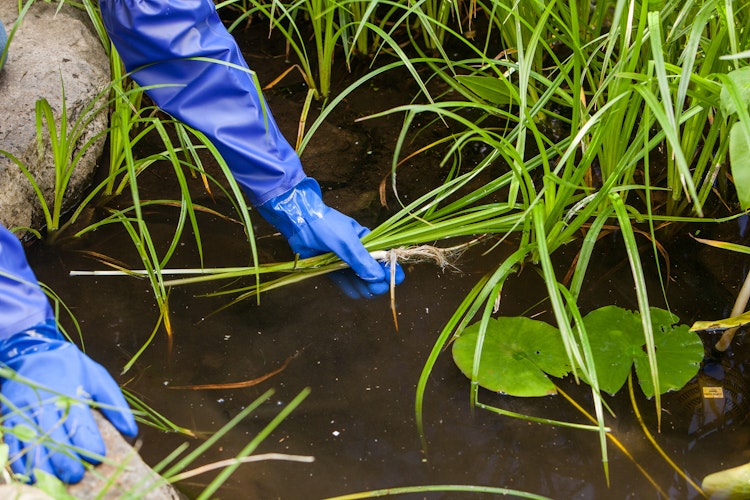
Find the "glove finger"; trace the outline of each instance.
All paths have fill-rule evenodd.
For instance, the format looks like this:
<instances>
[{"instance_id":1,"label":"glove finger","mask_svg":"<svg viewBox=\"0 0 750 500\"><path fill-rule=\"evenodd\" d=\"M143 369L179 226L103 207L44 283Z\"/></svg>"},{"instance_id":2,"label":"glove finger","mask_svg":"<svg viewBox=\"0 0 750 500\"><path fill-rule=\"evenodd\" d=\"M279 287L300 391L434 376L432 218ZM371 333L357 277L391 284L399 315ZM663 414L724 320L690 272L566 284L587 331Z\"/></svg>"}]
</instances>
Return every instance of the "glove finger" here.
<instances>
[{"instance_id":1,"label":"glove finger","mask_svg":"<svg viewBox=\"0 0 750 500\"><path fill-rule=\"evenodd\" d=\"M11 457L15 457L10 463L11 469L14 473L25 477L30 484L36 483L36 478L34 472L36 470L41 470L51 475L55 474L52 466L48 459L49 454L47 449L40 445L36 444L27 446L22 444L22 449L12 453Z\"/></svg>"},{"instance_id":2,"label":"glove finger","mask_svg":"<svg viewBox=\"0 0 750 500\"><path fill-rule=\"evenodd\" d=\"M106 447L97 425L93 417L91 409L87 406L82 404L74 404L70 409L64 425L68 436L72 445L79 449L78 454L88 462L94 464L99 464L106 453Z\"/></svg>"},{"instance_id":3,"label":"glove finger","mask_svg":"<svg viewBox=\"0 0 750 500\"><path fill-rule=\"evenodd\" d=\"M102 413L120 433L127 437L133 438L137 436L138 432L138 428L134 416L125 399L119 386L106 370L100 365L96 364L99 374L96 381L93 384L92 392L94 400L104 406L98 408Z\"/></svg>"},{"instance_id":4,"label":"glove finger","mask_svg":"<svg viewBox=\"0 0 750 500\"><path fill-rule=\"evenodd\" d=\"M45 421L38 424L32 423L22 418L10 417L5 421L5 425L8 430L3 436L4 442L8 445L12 471L27 476L31 484L35 482L34 470L41 470L52 475L56 475L64 480L66 475L60 476L51 460L53 452L41 443L43 441L53 444L47 440L54 439L48 436L40 436L39 433L47 433L51 429ZM19 425L33 428L36 436L34 440L30 442L22 440L12 432ZM41 417L43 409L38 410Z\"/></svg>"},{"instance_id":5,"label":"glove finger","mask_svg":"<svg viewBox=\"0 0 750 500\"><path fill-rule=\"evenodd\" d=\"M43 406L38 417L40 428L49 435L44 440L44 450L48 455L42 458L43 462L47 459L52 466L52 473L65 483L78 483L83 477L85 470L80 458L72 448L73 444L67 431L63 416L53 402Z\"/></svg>"},{"instance_id":6,"label":"glove finger","mask_svg":"<svg viewBox=\"0 0 750 500\"><path fill-rule=\"evenodd\" d=\"M375 296L380 295L386 294L390 289L390 284L385 281L380 281L378 282L365 282L370 294Z\"/></svg>"},{"instance_id":7,"label":"glove finger","mask_svg":"<svg viewBox=\"0 0 750 500\"><path fill-rule=\"evenodd\" d=\"M375 282L383 280L385 276L384 270L376 260L372 257L353 232L345 235L339 235L339 238L343 244L340 252L333 249L336 254L349 265L356 275L365 281L370 282ZM356 222L352 220L352 226L360 226Z\"/></svg>"},{"instance_id":8,"label":"glove finger","mask_svg":"<svg viewBox=\"0 0 750 500\"><path fill-rule=\"evenodd\" d=\"M381 295L386 293L390 290L391 284L391 272L389 263L380 263L385 273L385 278L383 281L375 282L366 282L368 288L371 294L376 295ZM402 268L399 264L396 264L396 268L394 284L397 285L403 282L406 277Z\"/></svg>"},{"instance_id":9,"label":"glove finger","mask_svg":"<svg viewBox=\"0 0 750 500\"><path fill-rule=\"evenodd\" d=\"M289 241L295 251L303 257L331 251L348 264L358 276L366 281L378 281L383 279L383 270L364 247L359 238L359 232L365 229L354 220L330 208L324 218L317 219L308 223L308 230L292 237Z\"/></svg>"},{"instance_id":10,"label":"glove finger","mask_svg":"<svg viewBox=\"0 0 750 500\"><path fill-rule=\"evenodd\" d=\"M5 430L3 434L3 440L8 447L10 464L14 474L30 475L35 465L34 454L29 448L28 453L24 453L29 446L12 433L12 429L20 422L9 419L4 422Z\"/></svg>"}]
</instances>

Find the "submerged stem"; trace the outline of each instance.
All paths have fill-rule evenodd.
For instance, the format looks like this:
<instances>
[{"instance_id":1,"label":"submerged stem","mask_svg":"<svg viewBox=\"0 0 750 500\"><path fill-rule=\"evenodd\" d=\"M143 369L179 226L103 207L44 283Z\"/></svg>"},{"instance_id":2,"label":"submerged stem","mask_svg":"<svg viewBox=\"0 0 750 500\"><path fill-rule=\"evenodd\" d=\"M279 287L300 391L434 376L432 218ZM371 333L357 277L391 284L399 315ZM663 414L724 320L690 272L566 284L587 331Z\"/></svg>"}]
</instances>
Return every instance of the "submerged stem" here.
<instances>
[{"instance_id":1,"label":"submerged stem","mask_svg":"<svg viewBox=\"0 0 750 500\"><path fill-rule=\"evenodd\" d=\"M734 317L738 316L744 312L750 299L750 271L746 277L743 285L735 301L730 317ZM735 334L739 327L734 327L726 330L722 335L715 345L715 349L720 352L725 352L729 347Z\"/></svg>"}]
</instances>

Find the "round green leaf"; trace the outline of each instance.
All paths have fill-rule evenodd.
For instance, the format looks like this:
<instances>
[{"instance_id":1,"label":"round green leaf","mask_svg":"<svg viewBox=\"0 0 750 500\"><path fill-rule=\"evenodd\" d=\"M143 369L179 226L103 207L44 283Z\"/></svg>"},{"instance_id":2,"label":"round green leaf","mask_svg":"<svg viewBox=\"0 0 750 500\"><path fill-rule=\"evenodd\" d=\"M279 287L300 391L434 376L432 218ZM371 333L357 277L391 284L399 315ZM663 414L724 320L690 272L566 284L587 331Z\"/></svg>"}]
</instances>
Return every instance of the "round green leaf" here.
<instances>
[{"instance_id":1,"label":"round green leaf","mask_svg":"<svg viewBox=\"0 0 750 500\"><path fill-rule=\"evenodd\" d=\"M638 380L645 395L649 397L653 396L653 385L648 358L645 348L645 339L640 314L615 306L606 306L591 312L583 318L597 371L597 378L601 389L613 395L623 386L635 363ZM680 320L677 316L663 309L651 308L650 312L654 334L654 341L661 393L681 388L697 373L704 354L703 345L698 335L691 331L687 325L673 326Z\"/></svg>"},{"instance_id":2,"label":"round green leaf","mask_svg":"<svg viewBox=\"0 0 750 500\"><path fill-rule=\"evenodd\" d=\"M477 381L480 386L496 392L520 397L543 396L555 393L555 387L545 374L561 377L568 373L569 365L563 342L558 329L546 323L523 317L502 317L495 319L490 319L481 349L481 355L477 375ZM455 363L466 376L471 378L474 366L474 356L480 325L477 323L466 328L454 342L452 350Z\"/></svg>"},{"instance_id":3,"label":"round green leaf","mask_svg":"<svg viewBox=\"0 0 750 500\"><path fill-rule=\"evenodd\" d=\"M661 393L682 388L697 374L704 356L704 346L699 336L686 325L673 326L679 318L666 311L652 308L651 314L654 331L654 340L659 378L659 385ZM636 373L642 390L647 397L654 396L653 381L650 371L646 352L640 348L635 358Z\"/></svg>"},{"instance_id":4,"label":"round green leaf","mask_svg":"<svg viewBox=\"0 0 750 500\"><path fill-rule=\"evenodd\" d=\"M632 312L616 306L605 306L589 313L583 319L594 360L600 389L610 394L615 394L624 385L631 370L636 350L640 349L643 339L641 322L638 316Z\"/></svg>"}]
</instances>

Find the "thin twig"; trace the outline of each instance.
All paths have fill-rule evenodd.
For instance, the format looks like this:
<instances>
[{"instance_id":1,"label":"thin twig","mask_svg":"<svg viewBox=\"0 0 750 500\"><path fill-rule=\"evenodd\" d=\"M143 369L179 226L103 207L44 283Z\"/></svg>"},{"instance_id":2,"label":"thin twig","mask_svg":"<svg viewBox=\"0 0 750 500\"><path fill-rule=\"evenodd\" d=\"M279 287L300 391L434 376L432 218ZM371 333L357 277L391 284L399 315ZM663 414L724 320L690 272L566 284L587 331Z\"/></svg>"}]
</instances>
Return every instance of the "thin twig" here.
<instances>
[{"instance_id":1,"label":"thin twig","mask_svg":"<svg viewBox=\"0 0 750 500\"><path fill-rule=\"evenodd\" d=\"M214 470L231 466L236 464L247 463L269 460L281 460L297 462L311 463L315 460L313 456L292 455L276 453L268 453L264 454L256 455L240 458L236 458L223 460L202 466L176 475L170 478L170 482L177 482Z\"/></svg>"},{"instance_id":2,"label":"thin twig","mask_svg":"<svg viewBox=\"0 0 750 500\"><path fill-rule=\"evenodd\" d=\"M298 350L294 355L288 357L280 367L259 377L249 380L237 382L210 384L205 384L182 386L167 386L168 389L180 390L229 389L245 388L257 385L280 373L287 368L289 364L294 358L298 357L302 350Z\"/></svg>"}]
</instances>

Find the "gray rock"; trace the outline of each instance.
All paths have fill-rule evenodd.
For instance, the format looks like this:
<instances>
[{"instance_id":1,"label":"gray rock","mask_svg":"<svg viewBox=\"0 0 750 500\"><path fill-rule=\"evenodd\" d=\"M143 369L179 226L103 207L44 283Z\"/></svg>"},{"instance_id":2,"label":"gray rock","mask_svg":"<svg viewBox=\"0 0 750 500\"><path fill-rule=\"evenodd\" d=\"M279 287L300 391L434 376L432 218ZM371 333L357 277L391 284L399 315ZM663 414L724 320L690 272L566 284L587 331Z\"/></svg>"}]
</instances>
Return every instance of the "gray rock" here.
<instances>
[{"instance_id":1,"label":"gray rock","mask_svg":"<svg viewBox=\"0 0 750 500\"><path fill-rule=\"evenodd\" d=\"M58 121L61 115L64 89L68 121L71 125L83 115L92 102L107 86L110 80L109 62L101 42L92 27L86 12L66 4L61 6L55 3L35 2L25 16L10 42L6 63L0 72L0 148L14 155L30 170L40 186L47 203L51 204L54 194L54 164L46 130L44 135L46 143L41 156L37 144L37 132L35 122L35 105L38 100L44 98L48 101ZM10 227L17 226L40 228L44 225L41 208L29 182L15 163L0 154L0 223ZM64 203L66 209L74 206L89 183L103 149L108 118L102 111L86 128L76 146L80 147L92 138L96 138L73 170ZM0 0L0 17L10 33L18 16L18 0Z\"/></svg>"},{"instance_id":2,"label":"gray rock","mask_svg":"<svg viewBox=\"0 0 750 500\"><path fill-rule=\"evenodd\" d=\"M52 203L55 186L55 170L47 129L43 136L46 142L41 155L38 146L35 111L37 101L43 98L48 101L55 115L57 131L63 107L63 88L69 128L91 108L98 109L107 102L92 103L107 87L110 81L109 60L85 12L68 5L35 2L22 20L10 43L7 61L0 74L0 149L10 153L29 169L39 185L48 204ZM135 498L149 500L176 500L182 498L178 492L144 463L136 451L98 412L94 412L107 448L106 461L87 472L82 482L68 487L69 494L81 500ZM40 229L44 224L41 206L30 184L18 166L5 155L0 154L0 223L10 227L19 226ZM99 112L88 124L74 148L78 149L91 141L72 173L64 204L67 209L74 206L90 183L103 149L108 121L107 112ZM50 498L34 488L18 485L1 485L0 498ZM18 0L0 0L0 17L10 33L18 17Z\"/></svg>"},{"instance_id":3,"label":"gray rock","mask_svg":"<svg viewBox=\"0 0 750 500\"><path fill-rule=\"evenodd\" d=\"M80 483L68 486L67 490L69 494L80 500L98 499L105 500L112 500L129 498L143 500L179 500L183 498L174 488L145 464L135 449L126 442L120 434L100 413L95 411L94 415L105 443L107 452L105 461L91 470L87 471L83 479Z\"/></svg>"},{"instance_id":4,"label":"gray rock","mask_svg":"<svg viewBox=\"0 0 750 500\"><path fill-rule=\"evenodd\" d=\"M54 500L53 498L42 491L32 486L20 484L7 484L5 485L0 485L0 498L18 500Z\"/></svg>"},{"instance_id":5,"label":"gray rock","mask_svg":"<svg viewBox=\"0 0 750 500\"><path fill-rule=\"evenodd\" d=\"M97 410L93 413L105 444L107 453L104 462L87 470L82 481L74 485L68 485L66 489L69 496L78 500L122 500L126 499L149 500L184 500L185 497L176 490L144 462L136 451ZM14 483L12 484L0 484L0 499L37 500L49 500L53 498L35 486Z\"/></svg>"}]
</instances>

